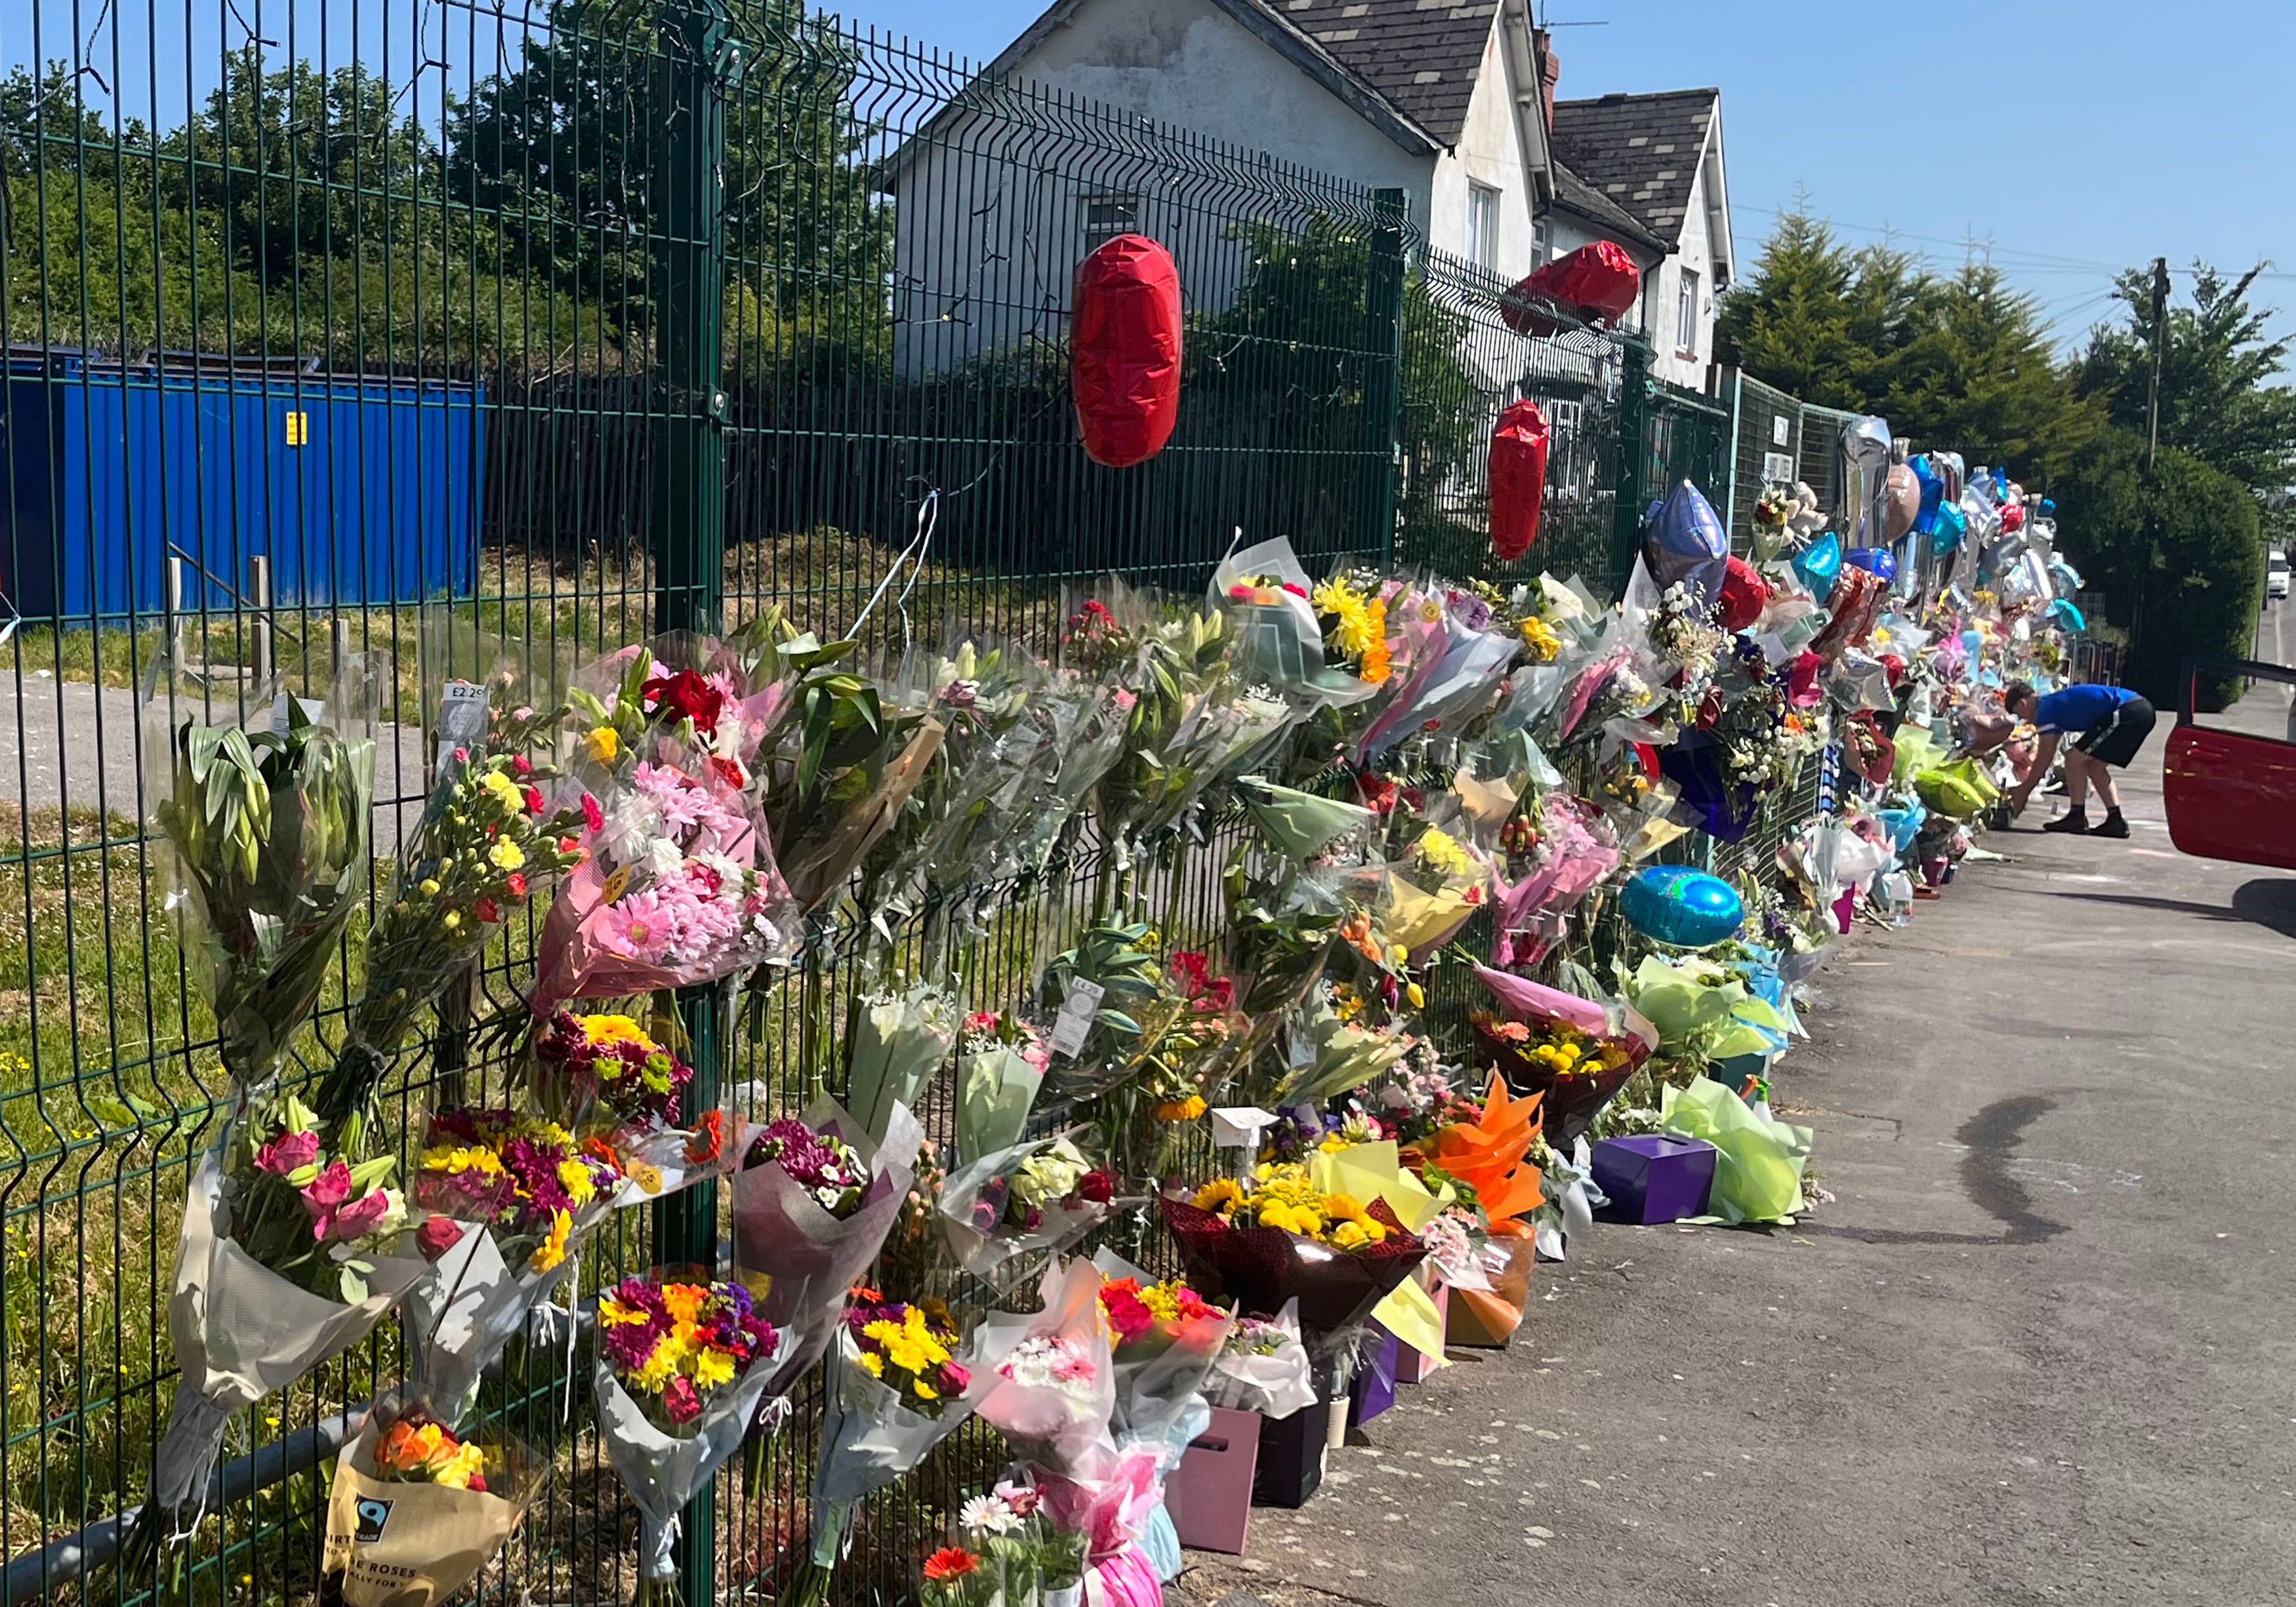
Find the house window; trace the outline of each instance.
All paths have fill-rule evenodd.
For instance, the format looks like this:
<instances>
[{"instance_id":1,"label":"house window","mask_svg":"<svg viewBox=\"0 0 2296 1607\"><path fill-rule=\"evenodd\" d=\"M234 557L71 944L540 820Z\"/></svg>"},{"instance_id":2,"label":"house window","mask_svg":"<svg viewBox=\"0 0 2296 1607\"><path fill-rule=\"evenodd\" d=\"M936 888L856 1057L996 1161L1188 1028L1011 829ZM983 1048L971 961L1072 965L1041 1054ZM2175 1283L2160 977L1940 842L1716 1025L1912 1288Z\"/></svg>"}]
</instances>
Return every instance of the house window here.
<instances>
[{"instance_id":1,"label":"house window","mask_svg":"<svg viewBox=\"0 0 2296 1607\"><path fill-rule=\"evenodd\" d=\"M1699 325L1698 275L1685 268L1680 275L1677 297L1677 350L1681 356L1694 357L1697 351Z\"/></svg>"},{"instance_id":2,"label":"house window","mask_svg":"<svg viewBox=\"0 0 2296 1607\"><path fill-rule=\"evenodd\" d=\"M1138 195L1123 193L1086 194L1083 198L1086 249L1088 252L1118 235L1139 232L1140 203Z\"/></svg>"},{"instance_id":3,"label":"house window","mask_svg":"<svg viewBox=\"0 0 2296 1607\"><path fill-rule=\"evenodd\" d=\"M1546 263L1552 256L1552 221L1546 218L1534 219L1532 229L1532 258L1531 266L1535 268Z\"/></svg>"},{"instance_id":4,"label":"house window","mask_svg":"<svg viewBox=\"0 0 2296 1607\"><path fill-rule=\"evenodd\" d=\"M1469 186L1467 226L1469 255L1476 266L1496 270L1498 261L1498 230L1499 191L1495 187L1471 182Z\"/></svg>"}]
</instances>

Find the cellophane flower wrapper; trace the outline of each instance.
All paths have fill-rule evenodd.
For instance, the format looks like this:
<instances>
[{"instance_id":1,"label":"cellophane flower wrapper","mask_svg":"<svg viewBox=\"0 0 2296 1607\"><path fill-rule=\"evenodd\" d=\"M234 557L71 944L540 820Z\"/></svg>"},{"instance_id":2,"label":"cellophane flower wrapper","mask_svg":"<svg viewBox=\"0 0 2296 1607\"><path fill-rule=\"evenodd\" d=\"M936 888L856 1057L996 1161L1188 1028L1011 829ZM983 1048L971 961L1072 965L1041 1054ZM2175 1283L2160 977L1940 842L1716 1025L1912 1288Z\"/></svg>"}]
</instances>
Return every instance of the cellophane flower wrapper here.
<instances>
[{"instance_id":1,"label":"cellophane flower wrapper","mask_svg":"<svg viewBox=\"0 0 2296 1607\"><path fill-rule=\"evenodd\" d=\"M460 1436L486 1451L485 1490L386 1478L378 1471L375 1455L381 1414L371 1411L357 1437L338 1458L328 1497L322 1572L340 1575L340 1598L347 1607L409 1607L449 1600L482 1572L506 1545L545 1481L546 1463L516 1439L493 1430Z\"/></svg>"},{"instance_id":2,"label":"cellophane flower wrapper","mask_svg":"<svg viewBox=\"0 0 2296 1607\"><path fill-rule=\"evenodd\" d=\"M293 1037L313 1013L344 931L363 900L372 872L371 825L375 784L373 661L357 653L343 661L322 703L275 688L222 694L192 679L169 654L155 660L143 709L144 774L168 780L151 818L166 907L173 914L187 964L214 1010L222 1065L242 1097L268 1086L277 1076Z\"/></svg>"},{"instance_id":3,"label":"cellophane flower wrapper","mask_svg":"<svg viewBox=\"0 0 2296 1607\"><path fill-rule=\"evenodd\" d=\"M1237 1227L1185 1201L1167 1195L1160 1202L1192 1284L1201 1291L1235 1301L1245 1315L1271 1316L1295 1300L1303 1333L1328 1337L1357 1327L1381 1300L1414 1271L1424 1255L1424 1246L1404 1229L1384 1201L1370 1204L1367 1211L1390 1230L1385 1239L1357 1252L1343 1251L1276 1227Z\"/></svg>"},{"instance_id":4,"label":"cellophane flower wrapper","mask_svg":"<svg viewBox=\"0 0 2296 1607\"><path fill-rule=\"evenodd\" d=\"M784 876L801 910L809 914L830 903L895 824L936 763L949 730L945 719L931 716L912 721L881 717L872 750L851 758L825 783L808 791L820 794L789 814L794 831L786 831L778 847Z\"/></svg>"},{"instance_id":5,"label":"cellophane flower wrapper","mask_svg":"<svg viewBox=\"0 0 2296 1607\"><path fill-rule=\"evenodd\" d=\"M835 1217L776 1161L736 1169L731 1178L734 1265L766 1280L757 1303L759 1315L791 1337L783 1354L791 1381L822 1356L838 1327L846 1292L875 1259L913 1185L923 1131L905 1104L892 1108L883 1139L873 1139L850 1113L826 1099L816 1102L800 1118L814 1131L832 1133L854 1148L870 1171L860 1205L846 1217ZM737 1122L732 1152L739 1168L754 1135L749 1124Z\"/></svg>"},{"instance_id":6,"label":"cellophane flower wrapper","mask_svg":"<svg viewBox=\"0 0 2296 1607\"><path fill-rule=\"evenodd\" d=\"M955 1134L957 1153L965 1163L1020 1143L1049 1065L1031 1059L1020 1044L1000 1044L959 1055Z\"/></svg>"},{"instance_id":7,"label":"cellophane flower wrapper","mask_svg":"<svg viewBox=\"0 0 2296 1607\"><path fill-rule=\"evenodd\" d=\"M1037 768L1019 796L988 876L1000 880L1043 873L1072 823L1088 805L1095 791L1123 755L1132 712L1139 695L1127 682L1137 672L1112 669L1095 678L1072 671L1059 672L1037 700L1037 716L1050 735L1050 762Z\"/></svg>"},{"instance_id":8,"label":"cellophane flower wrapper","mask_svg":"<svg viewBox=\"0 0 2296 1607\"><path fill-rule=\"evenodd\" d=\"M1070 1195L1040 1204L1037 1226L1015 1229L1004 1224L1007 1201L1023 1163L1068 1141L1057 1136L1024 1142L967 1162L944 1179L937 1206L948 1250L961 1270L985 1282L996 1283L998 1272L1019 1257L1038 1252L1061 1253L1103 1224L1114 1208L1114 1201L1095 1201Z\"/></svg>"},{"instance_id":9,"label":"cellophane flower wrapper","mask_svg":"<svg viewBox=\"0 0 2296 1607\"><path fill-rule=\"evenodd\" d=\"M962 1394L946 1400L938 1413L917 1409L859 1364L860 1348L841 1322L828 1352L825 1412L811 1496L814 1511L814 1562L824 1568L833 1564L849 1541L847 1525L852 1505L914 1470L931 1451L973 1415L979 1396L986 1392L988 1368L998 1357L983 1356L977 1343L959 1352L973 1380Z\"/></svg>"},{"instance_id":10,"label":"cellophane flower wrapper","mask_svg":"<svg viewBox=\"0 0 2296 1607\"><path fill-rule=\"evenodd\" d=\"M1235 1330L1216 1359L1204 1384L1205 1397L1212 1406L1256 1412L1278 1420L1316 1403L1316 1396L1311 1358L1302 1341L1297 1300L1292 1299L1271 1317L1257 1319L1282 1332L1274 1349L1264 1355L1238 1347Z\"/></svg>"},{"instance_id":11,"label":"cellophane flower wrapper","mask_svg":"<svg viewBox=\"0 0 2296 1607\"><path fill-rule=\"evenodd\" d=\"M643 1603L676 1602L677 1572L673 1551L680 1529L680 1514L694 1494L742 1445L776 1379L791 1373L782 1361L791 1341L784 1330L775 1355L758 1358L730 1385L715 1390L698 1417L676 1433L657 1425L621 1384L602 1348L593 1377L594 1415L607 1455L641 1514L638 1601Z\"/></svg>"},{"instance_id":12,"label":"cellophane flower wrapper","mask_svg":"<svg viewBox=\"0 0 2296 1607\"><path fill-rule=\"evenodd\" d=\"M1377 685L1330 666L1324 652L1323 628L1312 603L1313 583L1287 538L1277 537L1231 553L1216 566L1208 594L1209 606L1227 611L1238 665L1246 675L1307 704L1342 707L1365 701L1377 692Z\"/></svg>"},{"instance_id":13,"label":"cellophane flower wrapper","mask_svg":"<svg viewBox=\"0 0 2296 1607\"><path fill-rule=\"evenodd\" d=\"M1037 1488L1050 1522L1058 1529L1087 1536L1086 1602L1095 1599L1094 1574L1136 1546L1162 1506L1163 1461L1158 1447L1145 1442L1119 1447L1111 1443L1075 1465L1052 1467L1024 1458L1021 1465ZM1144 1563L1144 1587L1156 1594L1119 1598L1141 1603L1161 1601L1153 1566Z\"/></svg>"},{"instance_id":14,"label":"cellophane flower wrapper","mask_svg":"<svg viewBox=\"0 0 2296 1607\"><path fill-rule=\"evenodd\" d=\"M914 1109L957 1042L963 1021L961 1000L950 988L934 981L903 983L897 980L870 988L862 996L849 1050L849 1078L846 1106L869 1136L882 1138L896 1107Z\"/></svg>"},{"instance_id":15,"label":"cellophane flower wrapper","mask_svg":"<svg viewBox=\"0 0 2296 1607\"><path fill-rule=\"evenodd\" d=\"M755 802L712 772L698 754L663 744L655 758L640 760L595 798L596 813L580 840L586 857L561 884L539 939L529 1009L540 1019L574 998L619 998L707 983L793 956L800 937L798 906L780 875Z\"/></svg>"},{"instance_id":16,"label":"cellophane flower wrapper","mask_svg":"<svg viewBox=\"0 0 2296 1607\"><path fill-rule=\"evenodd\" d=\"M986 1387L975 1401L975 1412L1005 1438L1020 1458L1052 1472L1083 1472L1107 1465L1115 1455L1111 1420L1115 1403L1115 1377L1107 1327L1100 1305L1101 1274L1090 1262L1078 1259L1046 1267L1039 1286L1044 1308L1035 1314L992 1312L983 1318L973 1342ZM1070 1374L1060 1382L1048 1374L1054 1366Z\"/></svg>"},{"instance_id":17,"label":"cellophane flower wrapper","mask_svg":"<svg viewBox=\"0 0 2296 1607\"><path fill-rule=\"evenodd\" d=\"M158 1515L179 1522L201 1502L231 1416L295 1382L364 1338L430 1268L416 1255L365 1257L367 1298L351 1302L326 1299L290 1280L250 1254L235 1238L225 1197L224 1148L204 1157L187 1192L168 1325L180 1376L168 1424L157 1449L150 1500Z\"/></svg>"},{"instance_id":18,"label":"cellophane flower wrapper","mask_svg":"<svg viewBox=\"0 0 2296 1607\"><path fill-rule=\"evenodd\" d=\"M1112 1346L1116 1382L1116 1404L1111 1422L1120 1439L1153 1445L1160 1452L1160 1476L1177 1467L1180 1455L1208 1423L1204 1389L1236 1320L1231 1311L1208 1316L1158 1318L1150 1332L1130 1339L1119 1338ZM1105 1279L1131 1278L1145 1287L1159 1280L1104 1247L1092 1259Z\"/></svg>"},{"instance_id":19,"label":"cellophane flower wrapper","mask_svg":"<svg viewBox=\"0 0 2296 1607\"><path fill-rule=\"evenodd\" d=\"M1343 1020L1326 1000L1312 999L1295 1013L1289 1035L1292 1062L1275 1091L1275 1108L1301 1104L1321 1104L1344 1092L1374 1083L1402 1058L1409 1046L1399 1033L1357 1021Z\"/></svg>"},{"instance_id":20,"label":"cellophane flower wrapper","mask_svg":"<svg viewBox=\"0 0 2296 1607\"><path fill-rule=\"evenodd\" d=\"M1362 806L1279 785L1258 775L1238 778L1234 789L1272 848L1289 859L1302 865L1331 851L1351 838L1368 831L1374 821L1373 812Z\"/></svg>"},{"instance_id":21,"label":"cellophane flower wrapper","mask_svg":"<svg viewBox=\"0 0 2296 1607\"><path fill-rule=\"evenodd\" d=\"M1439 655L1432 672L1413 677L1416 685L1412 696L1392 703L1382 725L1367 734L1361 750L1365 759L1374 759L1406 738L1431 728L1449 729L1488 706L1520 651L1520 641L1498 632L1469 627L1448 606L1445 607Z\"/></svg>"},{"instance_id":22,"label":"cellophane flower wrapper","mask_svg":"<svg viewBox=\"0 0 2296 1607\"><path fill-rule=\"evenodd\" d=\"M406 1294L399 1314L406 1341L408 1393L429 1399L445 1419L461 1422L477 1391L482 1373L527 1327L534 1308L571 1274L577 1263L570 1246L568 1259L544 1271L510 1265L488 1227L463 1222L463 1235L432 1265L433 1276L418 1281Z\"/></svg>"},{"instance_id":23,"label":"cellophane flower wrapper","mask_svg":"<svg viewBox=\"0 0 2296 1607\"><path fill-rule=\"evenodd\" d=\"M939 651L912 647L882 678L882 698L889 717L905 723L936 723L947 729L938 754L866 866L865 883L880 903L906 900L925 889L945 894L982 882L1013 828L1033 778L1053 767L1053 733L1034 707L1050 677L1047 669L1021 647L959 627Z\"/></svg>"}]
</instances>

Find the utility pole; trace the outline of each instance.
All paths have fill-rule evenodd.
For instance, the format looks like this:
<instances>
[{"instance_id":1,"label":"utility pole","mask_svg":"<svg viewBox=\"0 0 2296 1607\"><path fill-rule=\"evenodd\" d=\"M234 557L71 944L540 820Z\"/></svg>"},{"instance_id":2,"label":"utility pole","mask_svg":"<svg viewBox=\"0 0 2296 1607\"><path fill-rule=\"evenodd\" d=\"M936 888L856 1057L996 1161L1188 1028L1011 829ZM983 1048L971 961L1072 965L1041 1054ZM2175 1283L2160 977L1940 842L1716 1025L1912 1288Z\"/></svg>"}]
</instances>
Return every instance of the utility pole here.
<instances>
[{"instance_id":1,"label":"utility pole","mask_svg":"<svg viewBox=\"0 0 2296 1607\"><path fill-rule=\"evenodd\" d=\"M2158 445L2161 389L2165 344L2165 324L2169 294L2169 271L2165 257L2159 257L2153 263L2152 291L2152 338L2148 393L2148 422L2145 471L2148 477L2153 472Z\"/></svg>"}]
</instances>

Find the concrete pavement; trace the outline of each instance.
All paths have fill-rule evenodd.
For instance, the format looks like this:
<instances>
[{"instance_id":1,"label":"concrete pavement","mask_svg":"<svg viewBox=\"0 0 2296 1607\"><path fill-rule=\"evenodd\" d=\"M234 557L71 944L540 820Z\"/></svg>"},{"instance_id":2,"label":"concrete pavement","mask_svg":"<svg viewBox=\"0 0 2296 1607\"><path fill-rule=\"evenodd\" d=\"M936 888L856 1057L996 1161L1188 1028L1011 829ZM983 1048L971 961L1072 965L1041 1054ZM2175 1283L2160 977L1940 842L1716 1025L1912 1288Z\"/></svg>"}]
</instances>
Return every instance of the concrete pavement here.
<instances>
[{"instance_id":1,"label":"concrete pavement","mask_svg":"<svg viewBox=\"0 0 2296 1607\"><path fill-rule=\"evenodd\" d=\"M1527 1329L1507 1353L1467 1352L1335 1459L1334 1490L1296 1514L1258 1511L1246 1559L1194 1557L1175 1595L1192 1607L1539 1603L1770 1604L2281 1602L2296 1594L2296 1308L2286 1226L2296 1210L2296 1093L2286 1073L2296 939L2296 876L2181 857L2170 848L2159 799L2162 727L2127 785L2130 842L2041 836L2030 823L1984 840L2015 861L1972 866L1906 930L1866 934L1822 976L1809 1043L1783 1062L1775 1087L1789 1114L1817 1129L1816 1168L1837 1200L1792 1228L1636 1228L1605 1226L1544 1280ZM2267 693L2239 710L2239 724L2269 733L2285 720L2285 698Z\"/></svg>"}]
</instances>

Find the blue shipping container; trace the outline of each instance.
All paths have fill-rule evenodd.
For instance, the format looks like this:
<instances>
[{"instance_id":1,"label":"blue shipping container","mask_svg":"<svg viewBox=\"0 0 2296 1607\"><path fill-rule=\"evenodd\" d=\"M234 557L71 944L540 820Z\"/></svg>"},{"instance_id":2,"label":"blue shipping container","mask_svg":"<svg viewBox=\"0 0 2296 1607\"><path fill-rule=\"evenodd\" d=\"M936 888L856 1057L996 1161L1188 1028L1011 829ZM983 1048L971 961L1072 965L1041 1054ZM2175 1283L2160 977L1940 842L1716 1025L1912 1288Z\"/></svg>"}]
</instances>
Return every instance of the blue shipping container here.
<instances>
[{"instance_id":1,"label":"blue shipping container","mask_svg":"<svg viewBox=\"0 0 2296 1607\"><path fill-rule=\"evenodd\" d=\"M11 480L0 594L18 615L85 622L165 612L167 556L186 557L184 608L228 609L246 587L250 557L271 559L275 603L363 606L472 594L483 486L484 390L461 383L128 365L55 355L11 357L0 422L0 461Z\"/></svg>"}]
</instances>

